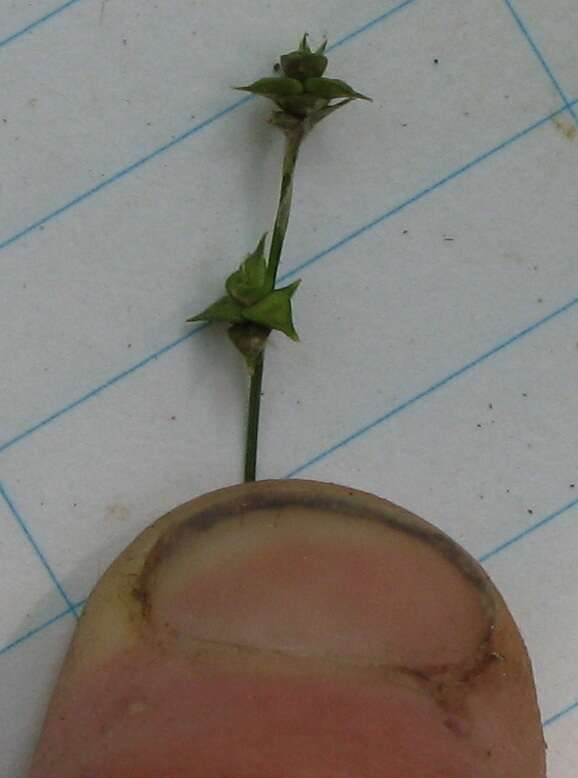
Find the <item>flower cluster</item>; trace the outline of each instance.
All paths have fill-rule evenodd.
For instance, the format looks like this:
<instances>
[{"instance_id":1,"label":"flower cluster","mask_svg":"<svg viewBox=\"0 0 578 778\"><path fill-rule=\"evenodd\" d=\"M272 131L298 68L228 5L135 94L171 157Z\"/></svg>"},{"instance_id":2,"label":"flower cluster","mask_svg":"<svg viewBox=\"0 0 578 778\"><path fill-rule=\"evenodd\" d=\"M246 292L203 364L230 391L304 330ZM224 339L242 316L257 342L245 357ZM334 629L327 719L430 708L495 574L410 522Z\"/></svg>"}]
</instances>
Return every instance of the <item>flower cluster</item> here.
<instances>
[{"instance_id":1,"label":"flower cluster","mask_svg":"<svg viewBox=\"0 0 578 778\"><path fill-rule=\"evenodd\" d=\"M287 115L299 120L308 119L311 126L337 108L355 99L372 99L355 90L343 80L324 77L328 62L324 53L327 45L327 40L316 50L312 52L305 34L298 49L282 56L280 60L280 75L261 79L249 85L235 88L269 98ZM331 102L340 99L339 103Z\"/></svg>"},{"instance_id":2,"label":"flower cluster","mask_svg":"<svg viewBox=\"0 0 578 778\"><path fill-rule=\"evenodd\" d=\"M244 354L250 370L254 367L254 363L262 349L271 330L279 330L294 340L299 340L292 321L291 299L299 284L299 280L283 288L274 289L274 280L265 256L266 233L259 242L254 252L250 253L236 270L226 279L225 288L227 293L201 313L187 320L190 321L227 322L233 325L228 333L237 347Z\"/></svg>"}]
</instances>

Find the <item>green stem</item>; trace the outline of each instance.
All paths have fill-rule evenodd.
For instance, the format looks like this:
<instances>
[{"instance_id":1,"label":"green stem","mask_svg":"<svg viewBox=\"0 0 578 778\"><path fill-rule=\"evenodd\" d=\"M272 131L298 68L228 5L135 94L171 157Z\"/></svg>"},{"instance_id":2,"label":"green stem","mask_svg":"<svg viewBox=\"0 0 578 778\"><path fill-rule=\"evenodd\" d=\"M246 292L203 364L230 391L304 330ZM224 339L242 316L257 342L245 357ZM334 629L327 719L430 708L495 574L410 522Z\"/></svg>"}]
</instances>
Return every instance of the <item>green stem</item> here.
<instances>
[{"instance_id":1,"label":"green stem","mask_svg":"<svg viewBox=\"0 0 578 778\"><path fill-rule=\"evenodd\" d=\"M279 202L271 243L268 267L269 278L275 283L284 240L287 230L292 199L294 173L301 142L304 136L304 128L300 125L296 128L286 132L286 145L283 163L281 187Z\"/></svg>"},{"instance_id":2,"label":"green stem","mask_svg":"<svg viewBox=\"0 0 578 778\"><path fill-rule=\"evenodd\" d=\"M251 377L249 402L248 423L247 431L244 482L256 481L256 470L260 406L264 361L262 351L257 360L254 371Z\"/></svg>"},{"instance_id":3,"label":"green stem","mask_svg":"<svg viewBox=\"0 0 578 778\"><path fill-rule=\"evenodd\" d=\"M304 136L304 130L301 125L295 129L286 132L286 141L279 201L271 243L268 266L268 274L274 288L283 245L288 225L292 199L294 173L301 142ZM256 481L256 469L258 442L259 421L264 363L264 352L261 352L251 378L246 442L244 482Z\"/></svg>"}]
</instances>

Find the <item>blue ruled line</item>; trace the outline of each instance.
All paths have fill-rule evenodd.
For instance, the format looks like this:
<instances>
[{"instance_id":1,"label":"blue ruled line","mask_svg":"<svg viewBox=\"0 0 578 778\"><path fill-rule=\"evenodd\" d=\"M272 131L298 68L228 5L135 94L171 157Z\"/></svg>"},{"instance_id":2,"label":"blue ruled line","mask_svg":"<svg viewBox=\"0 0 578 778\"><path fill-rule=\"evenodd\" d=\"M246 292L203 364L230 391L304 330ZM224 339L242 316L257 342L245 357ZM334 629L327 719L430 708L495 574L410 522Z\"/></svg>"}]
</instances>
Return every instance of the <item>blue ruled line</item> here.
<instances>
[{"instance_id":1,"label":"blue ruled line","mask_svg":"<svg viewBox=\"0 0 578 778\"><path fill-rule=\"evenodd\" d=\"M188 138L196 134L219 119L225 116L251 100L253 96L247 96L240 99L179 135L147 155L102 181L98 184L67 202L63 205L25 227L0 243L0 252L40 227L45 225L104 189L120 180Z\"/></svg>"},{"instance_id":2,"label":"blue ruled line","mask_svg":"<svg viewBox=\"0 0 578 778\"><path fill-rule=\"evenodd\" d=\"M439 189L496 154L512 145L566 111L566 105L535 122L524 129L483 153L473 159L432 184L422 189L396 206L343 237L338 241L309 259L303 262L284 275L281 281L300 272L304 269L368 231L420 200L427 195ZM573 106L578 103L578 98L571 102Z\"/></svg>"},{"instance_id":3,"label":"blue ruled line","mask_svg":"<svg viewBox=\"0 0 578 778\"><path fill-rule=\"evenodd\" d=\"M539 48L528 28L515 8L512 0L504 0L517 25L537 58L541 64L552 84L562 99L566 108L570 113L578 125L578 117L573 106L569 101L568 97L565 93L546 59Z\"/></svg>"},{"instance_id":4,"label":"blue ruled line","mask_svg":"<svg viewBox=\"0 0 578 778\"><path fill-rule=\"evenodd\" d=\"M110 378L75 400L30 427L26 430L0 446L0 454L49 424L88 401L125 378L162 356L207 327L206 323L192 329L192 331L176 339L157 351Z\"/></svg>"},{"instance_id":5,"label":"blue ruled line","mask_svg":"<svg viewBox=\"0 0 578 778\"><path fill-rule=\"evenodd\" d=\"M288 473L285 477L291 478L323 460L340 449L357 440L375 428L409 408L418 402L432 395L437 391L468 372L549 322L574 308L578 305L578 298L574 298L567 303L503 341L420 392L414 395L358 429L354 432L319 453Z\"/></svg>"},{"instance_id":6,"label":"blue ruled line","mask_svg":"<svg viewBox=\"0 0 578 778\"><path fill-rule=\"evenodd\" d=\"M3 484L0 482L0 495L6 504L12 516L24 534L39 560L42 565L48 574L58 592L68 607L69 612L76 617L76 613L73 605L62 585L47 560L42 550L36 541L30 529L7 492Z\"/></svg>"},{"instance_id":7,"label":"blue ruled line","mask_svg":"<svg viewBox=\"0 0 578 778\"><path fill-rule=\"evenodd\" d=\"M335 42L327 47L327 51L329 52L356 38L366 32L388 19L400 11L417 2L417 0L405 0L361 26L337 39Z\"/></svg>"},{"instance_id":8,"label":"blue ruled line","mask_svg":"<svg viewBox=\"0 0 578 778\"><path fill-rule=\"evenodd\" d=\"M483 563L532 534L543 527L551 523L565 513L578 505L578 497L558 510L532 525L496 547L479 558L479 562Z\"/></svg>"},{"instance_id":9,"label":"blue ruled line","mask_svg":"<svg viewBox=\"0 0 578 778\"><path fill-rule=\"evenodd\" d=\"M46 621L37 627L28 631L13 641L0 648L0 656L6 654L27 641L31 638L39 634L52 625L64 617L72 614L71 610L68 608Z\"/></svg>"},{"instance_id":10,"label":"blue ruled line","mask_svg":"<svg viewBox=\"0 0 578 778\"><path fill-rule=\"evenodd\" d=\"M51 19L59 15L68 9L82 1L83 0L69 0L67 2L49 12L15 32L3 38L0 38L0 48L7 46L9 44L33 31Z\"/></svg>"},{"instance_id":11,"label":"blue ruled line","mask_svg":"<svg viewBox=\"0 0 578 778\"><path fill-rule=\"evenodd\" d=\"M578 701L576 701L544 721L543 726L547 727L558 721L569 714L573 712L578 710Z\"/></svg>"}]
</instances>

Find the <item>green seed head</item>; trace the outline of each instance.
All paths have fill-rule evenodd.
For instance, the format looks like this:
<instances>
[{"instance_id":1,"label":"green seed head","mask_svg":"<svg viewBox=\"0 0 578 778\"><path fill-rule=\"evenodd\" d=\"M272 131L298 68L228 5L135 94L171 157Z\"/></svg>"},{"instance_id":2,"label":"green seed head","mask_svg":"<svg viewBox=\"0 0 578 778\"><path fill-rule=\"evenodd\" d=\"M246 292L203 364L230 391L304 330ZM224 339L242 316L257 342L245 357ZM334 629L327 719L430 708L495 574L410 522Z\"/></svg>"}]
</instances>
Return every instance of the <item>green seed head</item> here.
<instances>
[{"instance_id":1,"label":"green seed head","mask_svg":"<svg viewBox=\"0 0 578 778\"><path fill-rule=\"evenodd\" d=\"M304 52L297 50L281 56L280 61L283 72L286 76L295 79L304 80L311 77L321 77L329 64L326 56L312 52Z\"/></svg>"},{"instance_id":2,"label":"green seed head","mask_svg":"<svg viewBox=\"0 0 578 778\"><path fill-rule=\"evenodd\" d=\"M253 252L249 253L236 271L229 275L225 284L227 295L222 297L199 314L188 319L188 322L204 321L209 322L227 322L233 325L229 330L230 338L243 354L250 368L253 360L257 358L271 330L278 330L294 340L299 340L293 324L291 299L301 281L294 282L288 286L280 289L274 289L274 279L268 271L268 266L265 254L266 234L264 234Z\"/></svg>"},{"instance_id":3,"label":"green seed head","mask_svg":"<svg viewBox=\"0 0 578 778\"><path fill-rule=\"evenodd\" d=\"M326 41L315 51L311 51L305 34L297 49L280 57L282 75L258 80L252 84L236 88L269 98L274 101L281 110L272 122L287 132L290 128L286 120L293 118L298 120L307 130L340 107L355 99L370 99L354 89L344 81L322 77L328 64L325 54ZM332 100L342 100L339 104L331 103Z\"/></svg>"}]
</instances>

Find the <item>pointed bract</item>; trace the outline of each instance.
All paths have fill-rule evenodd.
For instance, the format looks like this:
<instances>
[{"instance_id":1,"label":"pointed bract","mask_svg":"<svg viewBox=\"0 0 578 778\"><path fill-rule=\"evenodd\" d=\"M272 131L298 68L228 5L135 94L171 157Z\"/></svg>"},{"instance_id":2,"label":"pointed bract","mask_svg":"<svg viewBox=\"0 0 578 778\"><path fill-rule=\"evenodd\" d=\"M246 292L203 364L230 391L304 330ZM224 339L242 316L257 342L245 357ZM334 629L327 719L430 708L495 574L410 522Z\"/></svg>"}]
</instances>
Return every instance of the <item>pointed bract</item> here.
<instances>
[{"instance_id":1,"label":"pointed bract","mask_svg":"<svg viewBox=\"0 0 578 778\"><path fill-rule=\"evenodd\" d=\"M243 321L242 310L242 306L233 300L228 296L224 296L206 309L202 313L187 319L187 322L205 321L210 322L227 322L234 323Z\"/></svg>"},{"instance_id":2,"label":"pointed bract","mask_svg":"<svg viewBox=\"0 0 578 778\"><path fill-rule=\"evenodd\" d=\"M237 90L250 92L254 94L271 98L285 97L298 95L303 93L303 85L299 80L287 77L269 77L260 79L249 85L234 87Z\"/></svg>"},{"instance_id":3,"label":"pointed bract","mask_svg":"<svg viewBox=\"0 0 578 778\"><path fill-rule=\"evenodd\" d=\"M228 277L225 284L227 291L232 298L243 306L252 305L271 291L273 287L267 276L267 265L264 251L267 234L265 233L262 237L257 247L253 253L249 254L237 270Z\"/></svg>"},{"instance_id":4,"label":"pointed bract","mask_svg":"<svg viewBox=\"0 0 578 778\"><path fill-rule=\"evenodd\" d=\"M371 100L373 99L356 91L347 83L339 79L333 79L321 77L313 77L307 79L304 83L304 88L306 93L315 95L329 100L342 98Z\"/></svg>"},{"instance_id":5,"label":"pointed bract","mask_svg":"<svg viewBox=\"0 0 578 778\"><path fill-rule=\"evenodd\" d=\"M301 281L299 280L286 287L273 291L257 303L243 310L242 314L245 319L269 328L281 331L293 340L299 340L298 336L293 325L291 299Z\"/></svg>"}]
</instances>

